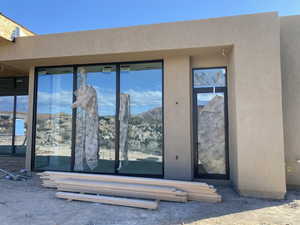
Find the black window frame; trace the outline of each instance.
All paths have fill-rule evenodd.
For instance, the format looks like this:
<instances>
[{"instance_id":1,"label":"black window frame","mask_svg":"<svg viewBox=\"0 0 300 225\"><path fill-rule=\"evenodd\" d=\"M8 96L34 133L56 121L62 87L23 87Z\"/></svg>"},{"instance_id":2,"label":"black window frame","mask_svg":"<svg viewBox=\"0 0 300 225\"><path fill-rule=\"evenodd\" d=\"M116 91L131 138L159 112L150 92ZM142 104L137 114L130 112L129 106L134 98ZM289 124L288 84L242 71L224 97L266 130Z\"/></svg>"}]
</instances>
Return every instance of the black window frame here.
<instances>
[{"instance_id":1,"label":"black window frame","mask_svg":"<svg viewBox=\"0 0 300 225\"><path fill-rule=\"evenodd\" d=\"M77 88L78 67L91 66L105 66L114 65L116 68L116 110L115 121L116 125L115 132L115 141L115 173L107 173L84 171L74 171L75 155L75 149L76 127L76 117L77 111L75 107L72 111L72 124L71 163L69 171L55 170L50 171L69 172L99 174L126 176L144 177L163 178L164 176L165 153L164 144L164 61L161 59L157 60L139 61L101 63L83 64L74 64L51 66L41 66L35 67L34 77L33 118L32 123L31 152L31 171L42 172L46 170L44 170L35 168L35 161L36 129L37 103L38 81L38 74L39 70L43 69L52 68L56 68L73 67L73 102L77 101L74 92ZM141 64L143 63L161 63L162 67L161 66L162 77L161 75L162 89L162 142L162 173L158 175L159 174L146 174L118 173L117 169L119 164L119 130L120 126L118 116L119 118L119 109L120 85L121 65L126 64Z\"/></svg>"},{"instance_id":2,"label":"black window frame","mask_svg":"<svg viewBox=\"0 0 300 225\"><path fill-rule=\"evenodd\" d=\"M228 105L228 80L227 82L228 77L228 73L227 66L221 66L219 67L202 67L192 68L191 78L192 82L192 110L193 132L193 158L194 158L193 162L194 178L199 179L215 179L230 180L229 152L229 136ZM224 120L225 128L224 126L225 132L225 168L226 174L198 174L198 142L197 133L198 127L197 100L197 93L210 93L215 92L220 92L224 94ZM194 72L201 70L209 70L211 69L225 69L225 86L207 87L194 87Z\"/></svg>"}]
</instances>

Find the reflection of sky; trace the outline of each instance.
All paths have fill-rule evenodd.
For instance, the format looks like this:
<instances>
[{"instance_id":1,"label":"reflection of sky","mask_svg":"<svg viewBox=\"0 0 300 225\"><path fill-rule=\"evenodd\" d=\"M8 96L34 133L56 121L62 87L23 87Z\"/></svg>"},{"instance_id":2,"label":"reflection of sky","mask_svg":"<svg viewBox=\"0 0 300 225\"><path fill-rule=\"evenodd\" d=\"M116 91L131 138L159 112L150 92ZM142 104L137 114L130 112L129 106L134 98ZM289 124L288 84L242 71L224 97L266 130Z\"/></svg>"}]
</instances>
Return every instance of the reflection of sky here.
<instances>
[{"instance_id":1,"label":"reflection of sky","mask_svg":"<svg viewBox=\"0 0 300 225\"><path fill-rule=\"evenodd\" d=\"M14 97L12 96L0 96L0 111L13 111L14 103ZM28 108L28 96L17 96L17 100L16 111L19 112L27 112Z\"/></svg>"},{"instance_id":2,"label":"reflection of sky","mask_svg":"<svg viewBox=\"0 0 300 225\"><path fill-rule=\"evenodd\" d=\"M161 106L162 102L162 70L154 69L152 70L121 72L121 93L126 93L130 95L131 103L131 113L140 113ZM38 85L38 113L56 113L63 112L71 115L72 93L73 85L72 74L57 74L55 75L40 75ZM116 77L115 72L106 73L98 72L90 72L87 76L87 84L91 85L96 89L98 101L98 110L100 115L115 115L116 91Z\"/></svg>"},{"instance_id":3,"label":"reflection of sky","mask_svg":"<svg viewBox=\"0 0 300 225\"><path fill-rule=\"evenodd\" d=\"M13 111L14 99L14 97L12 96L0 96L0 111L2 111L3 113L3 111L7 112L9 111Z\"/></svg>"},{"instance_id":4,"label":"reflection of sky","mask_svg":"<svg viewBox=\"0 0 300 225\"><path fill-rule=\"evenodd\" d=\"M37 103L37 107L38 113L58 113L63 112L69 114L72 112L71 106L72 102L73 78L73 74L58 74L54 75L39 75L38 84Z\"/></svg>"},{"instance_id":5,"label":"reflection of sky","mask_svg":"<svg viewBox=\"0 0 300 225\"><path fill-rule=\"evenodd\" d=\"M151 70L136 71L124 72L121 73L121 79L120 92L123 93L130 94L131 108L130 110L132 114L136 114L150 110L154 108L161 107L162 103L162 74L161 70L157 69Z\"/></svg>"},{"instance_id":6,"label":"reflection of sky","mask_svg":"<svg viewBox=\"0 0 300 225\"><path fill-rule=\"evenodd\" d=\"M210 101L216 96L222 96L223 98L224 94L222 93L198 93L197 96L197 105L199 106L203 106L205 105Z\"/></svg>"},{"instance_id":7,"label":"reflection of sky","mask_svg":"<svg viewBox=\"0 0 300 225\"><path fill-rule=\"evenodd\" d=\"M16 108L16 112L28 112L28 96L17 96Z\"/></svg>"},{"instance_id":8,"label":"reflection of sky","mask_svg":"<svg viewBox=\"0 0 300 225\"><path fill-rule=\"evenodd\" d=\"M16 120L15 124L16 123L15 127L16 125L16 129L15 133L16 131L15 135L20 136L26 135L25 134L25 121L22 119L16 119Z\"/></svg>"}]
</instances>

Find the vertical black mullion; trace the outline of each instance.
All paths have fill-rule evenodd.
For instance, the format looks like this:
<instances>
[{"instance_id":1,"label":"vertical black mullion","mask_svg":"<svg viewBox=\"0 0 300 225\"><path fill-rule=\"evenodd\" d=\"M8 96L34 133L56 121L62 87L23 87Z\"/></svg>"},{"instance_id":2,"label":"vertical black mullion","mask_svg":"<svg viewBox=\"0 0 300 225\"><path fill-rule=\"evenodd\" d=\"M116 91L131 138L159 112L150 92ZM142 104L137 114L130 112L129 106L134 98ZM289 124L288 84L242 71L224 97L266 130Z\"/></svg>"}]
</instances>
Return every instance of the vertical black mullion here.
<instances>
[{"instance_id":1,"label":"vertical black mullion","mask_svg":"<svg viewBox=\"0 0 300 225\"><path fill-rule=\"evenodd\" d=\"M164 178L165 162L165 135L164 126L165 128L164 123L164 61L161 62L162 68L162 79L161 77L162 83L162 178Z\"/></svg>"},{"instance_id":2,"label":"vertical black mullion","mask_svg":"<svg viewBox=\"0 0 300 225\"><path fill-rule=\"evenodd\" d=\"M226 179L230 179L230 172L229 155L229 126L228 109L228 94L227 77L227 68L225 68L225 76L226 86L224 89L224 110L225 134L225 145L226 169Z\"/></svg>"},{"instance_id":3,"label":"vertical black mullion","mask_svg":"<svg viewBox=\"0 0 300 225\"><path fill-rule=\"evenodd\" d=\"M12 152L10 153L14 154L16 153L15 144L15 134L16 128L15 130L16 120L16 102L17 98L15 94L14 96L13 105L13 120L12 135Z\"/></svg>"},{"instance_id":4,"label":"vertical black mullion","mask_svg":"<svg viewBox=\"0 0 300 225\"><path fill-rule=\"evenodd\" d=\"M72 130L71 147L71 161L70 170L73 171L74 171L75 158L75 154L76 138L76 122L77 110L78 109L74 108L72 110ZM76 65L73 69L73 103L76 101L76 97L75 92L77 89L77 67Z\"/></svg>"},{"instance_id":5,"label":"vertical black mullion","mask_svg":"<svg viewBox=\"0 0 300 225\"><path fill-rule=\"evenodd\" d=\"M118 173L119 161L119 149L120 131L120 122L119 118L120 100L120 64L117 64L116 67L116 107L115 128L115 171L116 175Z\"/></svg>"},{"instance_id":6,"label":"vertical black mullion","mask_svg":"<svg viewBox=\"0 0 300 225\"><path fill-rule=\"evenodd\" d=\"M195 91L193 91L193 104L194 126L194 176L198 177L199 176L198 171L199 171L198 168L198 117L197 100L197 96L199 93Z\"/></svg>"}]
</instances>

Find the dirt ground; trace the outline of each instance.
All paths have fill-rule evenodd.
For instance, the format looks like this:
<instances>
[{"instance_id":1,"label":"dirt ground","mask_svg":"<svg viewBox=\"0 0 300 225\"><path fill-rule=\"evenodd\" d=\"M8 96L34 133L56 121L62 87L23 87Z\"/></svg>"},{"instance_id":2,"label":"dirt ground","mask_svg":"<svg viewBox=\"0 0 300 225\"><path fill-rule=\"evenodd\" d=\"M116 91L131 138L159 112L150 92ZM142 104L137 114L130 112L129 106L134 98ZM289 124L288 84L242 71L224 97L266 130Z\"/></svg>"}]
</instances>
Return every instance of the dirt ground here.
<instances>
[{"instance_id":1,"label":"dirt ground","mask_svg":"<svg viewBox=\"0 0 300 225\"><path fill-rule=\"evenodd\" d=\"M0 179L0 225L128 225L161 225L180 224L203 225L300 225L300 192L288 192L286 200L280 201L272 201L250 198L239 197L230 187L217 187L225 201L221 203L213 204L196 202L178 203L161 202L159 210L154 211L92 203L60 200L54 197L55 191L50 189L41 188L39 179L34 175L33 179L26 181L11 181Z\"/></svg>"}]
</instances>

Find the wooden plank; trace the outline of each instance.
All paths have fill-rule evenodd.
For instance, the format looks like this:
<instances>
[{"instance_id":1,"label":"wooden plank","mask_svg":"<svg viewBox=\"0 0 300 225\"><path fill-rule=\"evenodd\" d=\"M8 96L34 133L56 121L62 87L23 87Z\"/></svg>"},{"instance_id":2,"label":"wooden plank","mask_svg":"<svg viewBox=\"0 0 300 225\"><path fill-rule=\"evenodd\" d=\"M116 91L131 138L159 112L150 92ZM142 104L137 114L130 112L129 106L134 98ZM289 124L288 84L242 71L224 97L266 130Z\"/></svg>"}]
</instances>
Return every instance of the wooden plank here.
<instances>
[{"instance_id":1,"label":"wooden plank","mask_svg":"<svg viewBox=\"0 0 300 225\"><path fill-rule=\"evenodd\" d=\"M56 172L46 171L44 176L50 175L50 179L67 178L75 178L89 180L95 180L109 182L114 182L127 183L138 184L153 185L173 187L180 189L184 191L193 191L191 190L197 191L203 189L210 189L214 191L216 190L211 186L204 183L196 182L181 181L173 180L162 179L150 178L130 177L126 176L106 175L85 174L81 173Z\"/></svg>"},{"instance_id":2,"label":"wooden plank","mask_svg":"<svg viewBox=\"0 0 300 225\"><path fill-rule=\"evenodd\" d=\"M121 191L112 189L101 189L90 187L86 187L70 185L58 185L57 189L60 191L67 191L72 192L87 193L102 194L114 196L129 197L139 198L160 200L178 202L187 202L187 196L179 196L168 194L155 193L131 191L124 191L126 190Z\"/></svg>"},{"instance_id":3,"label":"wooden plank","mask_svg":"<svg viewBox=\"0 0 300 225\"><path fill-rule=\"evenodd\" d=\"M208 195L202 194L204 195L198 194L189 194L188 197L189 200L193 201L197 201L213 203L217 203L222 201L222 199L220 195L214 195L216 196Z\"/></svg>"},{"instance_id":4,"label":"wooden plank","mask_svg":"<svg viewBox=\"0 0 300 225\"><path fill-rule=\"evenodd\" d=\"M118 197L99 196L87 194L68 193L64 192L56 192L56 197L69 200L75 200L93 202L108 204L112 205L116 205L134 207L148 209L153 209L153 210L158 208L158 201L154 201L137 199L122 198Z\"/></svg>"},{"instance_id":5,"label":"wooden plank","mask_svg":"<svg viewBox=\"0 0 300 225\"><path fill-rule=\"evenodd\" d=\"M108 189L136 191L150 192L157 193L168 193L185 196L188 194L185 192L172 187L167 187L151 185L135 184L124 183L114 182L106 182L98 181L86 180L69 178L67 179L59 179L54 182L57 184L80 185L82 186L100 188L98 189L104 188Z\"/></svg>"}]
</instances>

